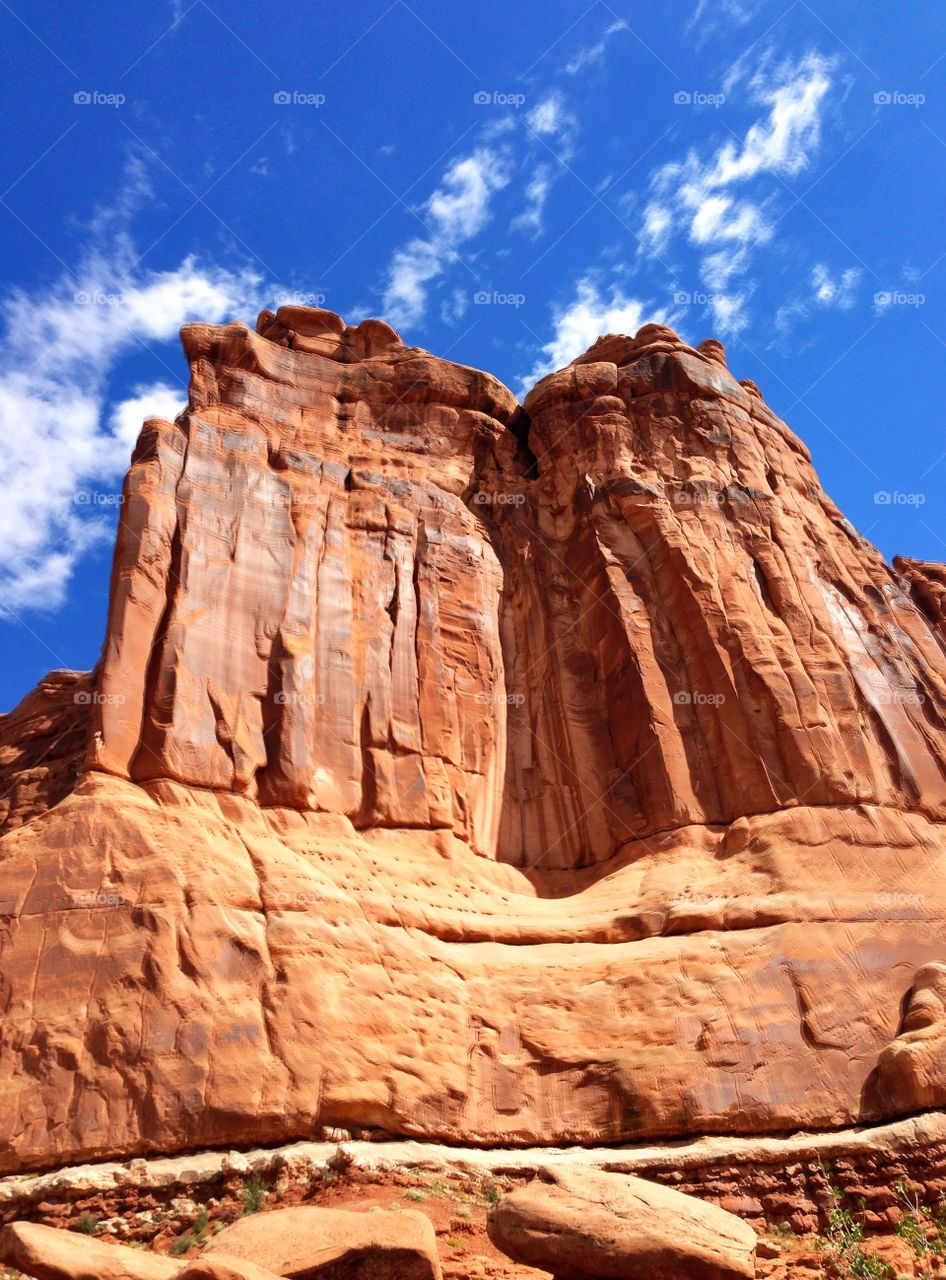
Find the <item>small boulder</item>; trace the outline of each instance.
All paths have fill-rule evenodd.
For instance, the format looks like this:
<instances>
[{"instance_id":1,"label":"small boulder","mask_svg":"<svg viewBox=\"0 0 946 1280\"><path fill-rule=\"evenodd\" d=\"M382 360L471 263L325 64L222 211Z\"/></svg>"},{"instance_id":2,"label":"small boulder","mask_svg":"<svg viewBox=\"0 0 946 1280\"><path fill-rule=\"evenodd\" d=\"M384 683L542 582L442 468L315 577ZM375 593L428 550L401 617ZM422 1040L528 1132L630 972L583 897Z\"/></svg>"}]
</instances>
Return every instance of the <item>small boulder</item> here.
<instances>
[{"instance_id":1,"label":"small boulder","mask_svg":"<svg viewBox=\"0 0 946 1280\"><path fill-rule=\"evenodd\" d=\"M488 1216L488 1231L493 1244L514 1261L553 1273L557 1280L681 1280L750 1280L755 1274L755 1233L747 1224L726 1211L666 1187L633 1176L587 1169L579 1170L547 1170L534 1182L505 1196Z\"/></svg>"},{"instance_id":2,"label":"small boulder","mask_svg":"<svg viewBox=\"0 0 946 1280\"><path fill-rule=\"evenodd\" d=\"M441 1280L435 1232L429 1217L414 1211L389 1211L369 1212L301 1206L246 1216L217 1234L204 1251L201 1261L212 1262L217 1255L229 1255L234 1259L246 1259L290 1280Z\"/></svg>"}]
</instances>

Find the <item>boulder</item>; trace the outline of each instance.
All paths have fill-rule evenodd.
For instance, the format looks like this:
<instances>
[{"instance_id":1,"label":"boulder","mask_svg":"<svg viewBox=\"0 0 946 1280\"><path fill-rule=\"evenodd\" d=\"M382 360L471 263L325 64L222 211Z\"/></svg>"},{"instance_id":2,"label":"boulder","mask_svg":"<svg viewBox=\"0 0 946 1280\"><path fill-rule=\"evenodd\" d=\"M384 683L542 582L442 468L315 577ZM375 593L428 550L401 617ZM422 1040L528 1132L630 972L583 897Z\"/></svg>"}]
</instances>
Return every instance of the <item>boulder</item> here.
<instances>
[{"instance_id":1,"label":"boulder","mask_svg":"<svg viewBox=\"0 0 946 1280\"><path fill-rule=\"evenodd\" d=\"M636 1177L587 1169L547 1172L527 1186L506 1195L488 1216L488 1232L495 1246L518 1263L553 1272L557 1280L684 1280L748 1280L755 1275L755 1232L731 1213L666 1187Z\"/></svg>"},{"instance_id":2,"label":"boulder","mask_svg":"<svg viewBox=\"0 0 946 1280\"><path fill-rule=\"evenodd\" d=\"M5 1226L0 1233L0 1262L38 1280L176 1280L185 1264L176 1260L117 1244L106 1243L76 1232L58 1229L30 1222L15 1222ZM248 1275L245 1280L262 1280Z\"/></svg>"},{"instance_id":3,"label":"boulder","mask_svg":"<svg viewBox=\"0 0 946 1280\"><path fill-rule=\"evenodd\" d=\"M255 1262L290 1280L441 1280L434 1226L426 1216L416 1211L383 1211L373 1212L301 1206L247 1216L221 1231L206 1248L201 1260L212 1266L218 1257L234 1265L240 1258Z\"/></svg>"}]
</instances>

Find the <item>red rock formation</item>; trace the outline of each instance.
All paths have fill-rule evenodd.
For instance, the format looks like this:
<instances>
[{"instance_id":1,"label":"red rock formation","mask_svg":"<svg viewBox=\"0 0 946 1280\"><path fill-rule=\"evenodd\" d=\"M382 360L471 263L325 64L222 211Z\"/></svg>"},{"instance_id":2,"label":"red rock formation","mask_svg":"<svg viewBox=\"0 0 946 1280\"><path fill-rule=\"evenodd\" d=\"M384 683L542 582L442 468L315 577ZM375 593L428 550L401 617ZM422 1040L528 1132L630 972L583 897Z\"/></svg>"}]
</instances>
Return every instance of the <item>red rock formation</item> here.
<instances>
[{"instance_id":1,"label":"red rock formation","mask_svg":"<svg viewBox=\"0 0 946 1280\"><path fill-rule=\"evenodd\" d=\"M514 398L491 377L403 347L389 328L373 320L338 334L341 322L329 313L284 307L276 320L263 313L257 335L242 326L187 326L182 335L192 370L190 409L180 424L147 422L131 464L119 534L96 729L95 767L141 782L162 778L258 797L265 804L346 814L360 826L451 828L484 851L494 852L502 786L503 726L485 713L503 691L503 662L498 626L502 570L487 529L464 501L488 452L518 412Z\"/></svg>"},{"instance_id":2,"label":"red rock formation","mask_svg":"<svg viewBox=\"0 0 946 1280\"><path fill-rule=\"evenodd\" d=\"M92 678L58 677L0 722L0 761L10 830L0 845L9 928L0 962L0 1085L11 1104L0 1116L0 1168L140 1151L285 1140L331 1123L482 1142L616 1141L650 1135L828 1128L946 1102L946 1072L894 1088L901 1004L920 968L943 960L946 703L941 569L904 562L893 572L825 497L803 447L749 384L731 378L720 343L691 348L665 327L609 338L534 389L523 408L491 377L408 348L380 321L348 328L331 313L285 307L257 325L189 326L183 334L192 374L189 408L176 423L146 422L126 482L103 660Z\"/></svg>"}]
</instances>

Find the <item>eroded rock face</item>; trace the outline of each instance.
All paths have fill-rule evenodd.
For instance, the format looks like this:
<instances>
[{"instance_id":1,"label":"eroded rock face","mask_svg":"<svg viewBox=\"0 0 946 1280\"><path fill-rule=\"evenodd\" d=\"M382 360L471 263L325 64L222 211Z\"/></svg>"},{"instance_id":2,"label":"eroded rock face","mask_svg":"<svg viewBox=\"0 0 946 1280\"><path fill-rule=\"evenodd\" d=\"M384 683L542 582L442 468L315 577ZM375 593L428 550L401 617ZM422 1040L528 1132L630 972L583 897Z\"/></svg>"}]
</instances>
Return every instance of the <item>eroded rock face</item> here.
<instances>
[{"instance_id":1,"label":"eroded rock face","mask_svg":"<svg viewBox=\"0 0 946 1280\"><path fill-rule=\"evenodd\" d=\"M52 672L11 712L0 717L0 833L20 825L57 803L69 794L87 763L94 682L93 674L62 670Z\"/></svg>"},{"instance_id":2,"label":"eroded rock face","mask_svg":"<svg viewBox=\"0 0 946 1280\"><path fill-rule=\"evenodd\" d=\"M922 967L943 962L946 679L940 567L900 561L892 571L824 496L803 446L765 406L756 387L733 380L718 342L691 348L664 327L609 338L534 389L523 408L495 379L407 347L377 320L351 328L329 313L287 307L257 324L184 329L192 373L190 407L176 423L146 422L126 482L103 660L90 677L57 674L0 723L0 766L9 829L0 846L7 931L0 956L0 1168L140 1152L287 1141L331 1124L482 1143L614 1142L652 1136L831 1128L946 1103L946 1083L926 1065L916 1085L901 1053L901 1004Z\"/></svg>"},{"instance_id":3,"label":"eroded rock face","mask_svg":"<svg viewBox=\"0 0 946 1280\"><path fill-rule=\"evenodd\" d=\"M741 816L799 805L882 804L946 816L943 654L929 626L877 552L858 536L823 492L804 447L765 405L755 388L739 384L728 372L718 342L692 351L668 329L649 325L635 338L605 338L568 368L545 379L526 398L537 475L523 508L498 507L504 543L515 547L507 577L520 606L508 623L515 631L506 680L525 700L510 712L506 823L500 844L514 862L546 861L551 838L559 866L609 856L626 840L690 823L730 823ZM523 793L529 770L541 779L542 797Z\"/></svg>"},{"instance_id":4,"label":"eroded rock face","mask_svg":"<svg viewBox=\"0 0 946 1280\"><path fill-rule=\"evenodd\" d=\"M498 624L502 569L488 532L464 502L484 457L517 414L516 400L493 378L403 347L392 331L374 321L339 335L317 332L328 314L283 307L279 322L261 316L262 337L241 326L189 326L182 335L192 370L190 407L180 424L147 422L132 462L118 543L93 765L139 782L160 778L257 797L268 805L342 813L361 826L451 828L483 852L495 850L504 757L502 718L485 714L505 690Z\"/></svg>"}]
</instances>

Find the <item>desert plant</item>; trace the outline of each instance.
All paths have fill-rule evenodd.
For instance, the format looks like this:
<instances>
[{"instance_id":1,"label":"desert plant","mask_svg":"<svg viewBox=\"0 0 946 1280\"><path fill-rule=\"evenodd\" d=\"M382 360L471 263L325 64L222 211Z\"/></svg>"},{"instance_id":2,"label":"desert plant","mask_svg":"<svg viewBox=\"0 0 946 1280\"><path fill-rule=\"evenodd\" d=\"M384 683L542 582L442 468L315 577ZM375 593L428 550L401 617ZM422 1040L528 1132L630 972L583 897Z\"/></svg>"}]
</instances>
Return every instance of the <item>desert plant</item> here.
<instances>
[{"instance_id":1,"label":"desert plant","mask_svg":"<svg viewBox=\"0 0 946 1280\"><path fill-rule=\"evenodd\" d=\"M242 1212L244 1216L255 1213L261 1210L269 1193L269 1187L260 1179L258 1175L254 1174L247 1181L244 1188L243 1197L244 1202Z\"/></svg>"},{"instance_id":2,"label":"desert plant","mask_svg":"<svg viewBox=\"0 0 946 1280\"><path fill-rule=\"evenodd\" d=\"M918 1265L917 1280L932 1280L935 1265L946 1257L946 1209L941 1199L935 1211L921 1201L918 1191L909 1187L902 1178L895 1185L895 1192L904 1212L895 1231L912 1248Z\"/></svg>"},{"instance_id":3,"label":"desert plant","mask_svg":"<svg viewBox=\"0 0 946 1280\"><path fill-rule=\"evenodd\" d=\"M865 1251L863 1224L843 1202L843 1194L831 1178L830 1170L822 1165L822 1171L826 1178L829 1201L828 1217L826 1234L819 1243L828 1260L831 1272L839 1280L894 1280L895 1274L889 1264L876 1255Z\"/></svg>"},{"instance_id":4,"label":"desert plant","mask_svg":"<svg viewBox=\"0 0 946 1280\"><path fill-rule=\"evenodd\" d=\"M404 1198L411 1201L420 1203L425 1202L428 1198L428 1194L424 1189L413 1187L405 1191Z\"/></svg>"},{"instance_id":5,"label":"desert plant","mask_svg":"<svg viewBox=\"0 0 946 1280\"><path fill-rule=\"evenodd\" d=\"M99 1224L99 1218L89 1215L83 1215L77 1221L75 1225L75 1230L82 1233L90 1235L94 1234Z\"/></svg>"},{"instance_id":6,"label":"desert plant","mask_svg":"<svg viewBox=\"0 0 946 1280\"><path fill-rule=\"evenodd\" d=\"M204 1246L207 1242L207 1232L209 1224L209 1211L205 1208L200 1213L190 1228L174 1241L170 1247L170 1252L176 1256L185 1253L192 1248Z\"/></svg>"}]
</instances>

